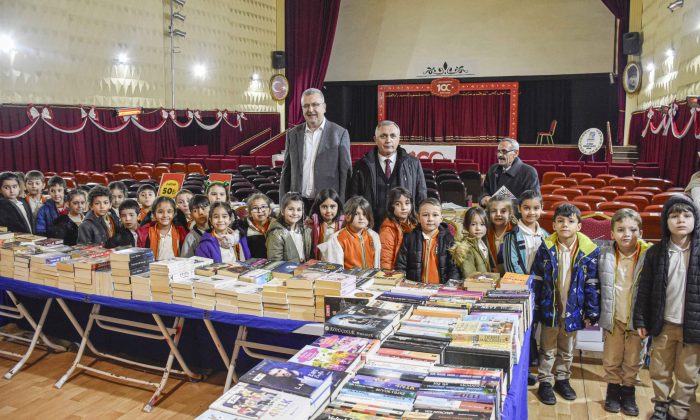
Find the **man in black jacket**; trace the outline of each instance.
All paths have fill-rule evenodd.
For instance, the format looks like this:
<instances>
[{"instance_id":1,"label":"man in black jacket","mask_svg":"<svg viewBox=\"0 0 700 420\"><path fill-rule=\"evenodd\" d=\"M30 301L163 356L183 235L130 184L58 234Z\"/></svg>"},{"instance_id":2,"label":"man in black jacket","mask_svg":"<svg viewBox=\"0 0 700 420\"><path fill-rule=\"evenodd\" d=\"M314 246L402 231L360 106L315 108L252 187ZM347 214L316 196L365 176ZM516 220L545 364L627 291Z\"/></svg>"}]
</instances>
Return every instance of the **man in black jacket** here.
<instances>
[{"instance_id":1,"label":"man in black jacket","mask_svg":"<svg viewBox=\"0 0 700 420\"><path fill-rule=\"evenodd\" d=\"M502 187L506 187L515 198L519 197L524 191L529 190L540 192L540 185L537 172L533 167L522 162L519 157L519 144L516 140L508 138L504 138L498 143L497 155L498 163L491 166L486 175L484 182L482 194L479 199L479 203L483 206L486 206L492 195L496 194Z\"/></svg>"},{"instance_id":2,"label":"man in black jacket","mask_svg":"<svg viewBox=\"0 0 700 420\"><path fill-rule=\"evenodd\" d=\"M423 171L419 160L409 154L399 146L400 138L400 130L397 124L391 121L386 120L380 122L375 130L375 141L376 147L356 163L348 189L346 198L359 195L367 199L374 211L374 229L377 230L381 225L385 217L388 193L393 188L399 186L406 188L412 194L415 206L427 197L427 190Z\"/></svg>"}]
</instances>

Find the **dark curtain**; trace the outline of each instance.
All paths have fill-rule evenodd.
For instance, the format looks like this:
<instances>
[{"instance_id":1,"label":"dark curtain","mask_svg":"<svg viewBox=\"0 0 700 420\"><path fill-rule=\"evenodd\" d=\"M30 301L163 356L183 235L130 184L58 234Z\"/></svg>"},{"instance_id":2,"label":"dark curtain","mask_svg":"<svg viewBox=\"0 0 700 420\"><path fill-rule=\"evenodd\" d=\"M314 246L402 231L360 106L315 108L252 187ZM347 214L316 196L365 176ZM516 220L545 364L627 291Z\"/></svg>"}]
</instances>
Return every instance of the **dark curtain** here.
<instances>
[{"instance_id":1,"label":"dark curtain","mask_svg":"<svg viewBox=\"0 0 700 420\"><path fill-rule=\"evenodd\" d=\"M617 144L622 146L624 138L624 126L626 103L626 93L624 90L622 82L622 73L627 63L627 57L622 50L623 34L629 31L630 0L601 0L604 4L616 18L616 58L617 65L615 69L616 78L618 110L617 127Z\"/></svg>"},{"instance_id":2,"label":"dark curtain","mask_svg":"<svg viewBox=\"0 0 700 420\"><path fill-rule=\"evenodd\" d=\"M569 80L543 80L535 81L520 82L519 87L518 140L522 143L535 143L537 131L548 131L552 120L557 120L557 126L554 139L555 143L562 144L569 144L572 137L572 119L571 94L573 82Z\"/></svg>"},{"instance_id":3,"label":"dark curtain","mask_svg":"<svg viewBox=\"0 0 700 420\"><path fill-rule=\"evenodd\" d=\"M300 100L301 93L308 88L322 88L330 58L340 5L340 0L287 0L285 4L285 21L286 75L290 84L289 93L286 100L287 110L287 120L290 126L303 122Z\"/></svg>"},{"instance_id":4,"label":"dark curtain","mask_svg":"<svg viewBox=\"0 0 700 420\"><path fill-rule=\"evenodd\" d=\"M378 121L377 98L377 84L362 84L344 85L332 83L326 83L324 92L327 104L326 117L330 120L348 129L351 141L358 142L372 141Z\"/></svg>"},{"instance_id":5,"label":"dark curtain","mask_svg":"<svg viewBox=\"0 0 700 420\"><path fill-rule=\"evenodd\" d=\"M629 145L639 145L641 138L641 132L643 131L646 121L646 111L640 112L632 113L630 121L629 130ZM655 124L659 122L654 119Z\"/></svg>"},{"instance_id":6,"label":"dark curtain","mask_svg":"<svg viewBox=\"0 0 700 420\"><path fill-rule=\"evenodd\" d=\"M464 92L458 95L445 98L422 93L390 93L386 95L386 119L396 122L401 128L401 137L407 141L444 141L442 142L492 140L509 135L510 93L503 91L477 91L473 92Z\"/></svg>"}]
</instances>

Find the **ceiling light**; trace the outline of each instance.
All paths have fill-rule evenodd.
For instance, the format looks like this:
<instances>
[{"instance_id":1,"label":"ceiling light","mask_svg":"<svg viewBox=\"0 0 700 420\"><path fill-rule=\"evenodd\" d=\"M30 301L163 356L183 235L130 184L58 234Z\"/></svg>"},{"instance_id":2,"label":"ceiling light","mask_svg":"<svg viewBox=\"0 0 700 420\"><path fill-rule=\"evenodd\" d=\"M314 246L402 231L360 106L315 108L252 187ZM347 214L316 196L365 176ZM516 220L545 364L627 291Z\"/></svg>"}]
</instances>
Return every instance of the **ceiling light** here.
<instances>
[{"instance_id":1,"label":"ceiling light","mask_svg":"<svg viewBox=\"0 0 700 420\"><path fill-rule=\"evenodd\" d=\"M672 12L673 12L677 9L683 7L684 3L684 0L677 0L670 2L668 6L666 7Z\"/></svg>"},{"instance_id":2,"label":"ceiling light","mask_svg":"<svg viewBox=\"0 0 700 420\"><path fill-rule=\"evenodd\" d=\"M120 64L124 64L128 63L129 60L127 54L125 53L119 53L117 57L117 62Z\"/></svg>"},{"instance_id":3,"label":"ceiling light","mask_svg":"<svg viewBox=\"0 0 700 420\"><path fill-rule=\"evenodd\" d=\"M172 14L172 17L181 21L184 22L186 18L187 17L179 12L176 12Z\"/></svg>"},{"instance_id":4,"label":"ceiling light","mask_svg":"<svg viewBox=\"0 0 700 420\"><path fill-rule=\"evenodd\" d=\"M648 63L646 66L646 70L650 72L654 71L655 69L655 65L652 63Z\"/></svg>"},{"instance_id":5,"label":"ceiling light","mask_svg":"<svg viewBox=\"0 0 700 420\"><path fill-rule=\"evenodd\" d=\"M206 68L207 67L202 64L198 64L194 66L193 71L195 77L200 78L204 78L206 75Z\"/></svg>"},{"instance_id":6,"label":"ceiling light","mask_svg":"<svg viewBox=\"0 0 700 420\"><path fill-rule=\"evenodd\" d=\"M15 47L14 40L8 35L0 35L0 51L4 52L5 53L9 53L15 49Z\"/></svg>"}]
</instances>

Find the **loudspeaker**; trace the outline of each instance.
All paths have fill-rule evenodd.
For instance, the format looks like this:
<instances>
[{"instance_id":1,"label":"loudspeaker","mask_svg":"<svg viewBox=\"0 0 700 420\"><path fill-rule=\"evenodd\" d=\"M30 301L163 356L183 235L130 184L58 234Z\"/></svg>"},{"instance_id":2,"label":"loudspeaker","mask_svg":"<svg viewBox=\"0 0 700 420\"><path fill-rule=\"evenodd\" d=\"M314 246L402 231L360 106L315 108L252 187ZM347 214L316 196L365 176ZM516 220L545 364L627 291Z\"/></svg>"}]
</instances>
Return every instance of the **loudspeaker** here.
<instances>
[{"instance_id":1,"label":"loudspeaker","mask_svg":"<svg viewBox=\"0 0 700 420\"><path fill-rule=\"evenodd\" d=\"M281 69L285 68L285 52L283 51L272 51L271 55L272 59L272 65L273 69Z\"/></svg>"},{"instance_id":2,"label":"loudspeaker","mask_svg":"<svg viewBox=\"0 0 700 420\"><path fill-rule=\"evenodd\" d=\"M626 55L640 55L641 53L642 41L641 32L629 32L624 34L623 35L623 53Z\"/></svg>"}]
</instances>

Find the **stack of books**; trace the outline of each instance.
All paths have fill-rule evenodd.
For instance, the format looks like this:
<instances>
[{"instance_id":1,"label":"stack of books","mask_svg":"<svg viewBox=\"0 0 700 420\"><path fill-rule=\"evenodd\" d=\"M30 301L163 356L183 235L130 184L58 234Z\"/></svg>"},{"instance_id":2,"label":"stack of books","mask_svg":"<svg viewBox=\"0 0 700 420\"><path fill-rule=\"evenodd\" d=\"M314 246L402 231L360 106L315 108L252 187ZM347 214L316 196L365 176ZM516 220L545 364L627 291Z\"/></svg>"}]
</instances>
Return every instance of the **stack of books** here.
<instances>
[{"instance_id":1,"label":"stack of books","mask_svg":"<svg viewBox=\"0 0 700 420\"><path fill-rule=\"evenodd\" d=\"M484 291L495 289L499 281L500 277L499 273L481 273L477 272L472 274L466 279L464 281L464 285L463 285L466 290L473 291L486 292Z\"/></svg>"},{"instance_id":2,"label":"stack of books","mask_svg":"<svg viewBox=\"0 0 700 420\"><path fill-rule=\"evenodd\" d=\"M29 245L29 246L15 248L13 254L13 277L17 280L29 281L29 269L31 256L40 253L34 246Z\"/></svg>"},{"instance_id":3,"label":"stack of books","mask_svg":"<svg viewBox=\"0 0 700 420\"><path fill-rule=\"evenodd\" d=\"M341 311L350 306L357 305L365 306L376 299L382 293L378 291L356 290L344 296L324 296L322 303L317 300L316 305L317 311L319 307L323 308L324 321L327 321Z\"/></svg>"},{"instance_id":4,"label":"stack of books","mask_svg":"<svg viewBox=\"0 0 700 420\"><path fill-rule=\"evenodd\" d=\"M484 294L481 292L470 291L444 287L439 289L434 295L430 296L426 303L427 306L450 307L466 309L471 308Z\"/></svg>"},{"instance_id":5,"label":"stack of books","mask_svg":"<svg viewBox=\"0 0 700 420\"><path fill-rule=\"evenodd\" d=\"M238 280L244 282L259 285L263 285L268 282L272 279L272 271L262 268L253 268L249 270L244 272L238 276Z\"/></svg>"},{"instance_id":6,"label":"stack of books","mask_svg":"<svg viewBox=\"0 0 700 420\"><path fill-rule=\"evenodd\" d=\"M190 278L183 278L173 279L170 284L171 290L171 302L175 304L190 306L196 306L193 301L194 293L194 284L197 279L196 275ZM209 309L207 306L202 309Z\"/></svg>"},{"instance_id":7,"label":"stack of books","mask_svg":"<svg viewBox=\"0 0 700 420\"><path fill-rule=\"evenodd\" d=\"M319 278L323 277L326 273L318 271L313 271L307 270L291 278L286 281L287 291L287 298L289 306L289 319L309 321L315 321L315 297L314 293L315 281Z\"/></svg>"},{"instance_id":8,"label":"stack of books","mask_svg":"<svg viewBox=\"0 0 700 420\"><path fill-rule=\"evenodd\" d=\"M391 347L381 346L376 353L367 356L365 366L370 367L390 369L398 370L408 372L419 372L424 374L428 373L431 367L440 361L440 355L432 352L425 352L413 350L398 349Z\"/></svg>"},{"instance_id":9,"label":"stack of books","mask_svg":"<svg viewBox=\"0 0 700 420\"><path fill-rule=\"evenodd\" d=\"M324 328L327 333L377 339L382 340L392 333L399 324L400 318L399 312L366 306L355 305L348 307L341 311L331 318L324 324Z\"/></svg>"},{"instance_id":10,"label":"stack of books","mask_svg":"<svg viewBox=\"0 0 700 420\"><path fill-rule=\"evenodd\" d=\"M526 274L522 274L507 272L499 281L497 287L498 289L511 290L529 290L529 285L530 275Z\"/></svg>"},{"instance_id":11,"label":"stack of books","mask_svg":"<svg viewBox=\"0 0 700 420\"><path fill-rule=\"evenodd\" d=\"M227 263L211 263L213 264L206 265L195 269L195 274L201 276L209 277L213 276L217 274L219 270L223 270L231 265Z\"/></svg>"},{"instance_id":12,"label":"stack of books","mask_svg":"<svg viewBox=\"0 0 700 420\"><path fill-rule=\"evenodd\" d=\"M69 254L48 252L32 255L30 259L29 277L28 281L33 283L46 285L53 287L58 287L58 274L57 263L71 258Z\"/></svg>"},{"instance_id":13,"label":"stack of books","mask_svg":"<svg viewBox=\"0 0 700 420\"><path fill-rule=\"evenodd\" d=\"M126 248L122 249L117 249L110 255L110 259L112 274L113 291L112 293L113 297L125 299L131 299L132 295L131 280L131 276L145 273L149 271L150 263L154 262L154 258L153 251L149 248Z\"/></svg>"},{"instance_id":14,"label":"stack of books","mask_svg":"<svg viewBox=\"0 0 700 420\"><path fill-rule=\"evenodd\" d=\"M155 302L171 303L171 295L170 282L173 280L185 280L194 277L194 264L189 259L183 258L174 258L172 259L155 262L150 264L150 280L151 300Z\"/></svg>"},{"instance_id":15,"label":"stack of books","mask_svg":"<svg viewBox=\"0 0 700 420\"><path fill-rule=\"evenodd\" d=\"M247 383L239 382L222 396L212 403L207 411L198 417L198 419L246 419L250 420L269 419L273 420L306 419L311 415L311 405L308 398Z\"/></svg>"},{"instance_id":16,"label":"stack of books","mask_svg":"<svg viewBox=\"0 0 700 420\"><path fill-rule=\"evenodd\" d=\"M378 270L372 277L372 284L371 288L375 290L385 291L389 291L396 286L405 279L405 273L400 271Z\"/></svg>"},{"instance_id":17,"label":"stack of books","mask_svg":"<svg viewBox=\"0 0 700 420\"><path fill-rule=\"evenodd\" d=\"M218 277L224 281L217 281L214 286L215 297L216 301L216 310L231 313L239 313L238 303L238 296L239 292L248 293L252 293L261 288L259 286L241 282L223 277Z\"/></svg>"},{"instance_id":18,"label":"stack of books","mask_svg":"<svg viewBox=\"0 0 700 420\"><path fill-rule=\"evenodd\" d=\"M132 296L132 300L150 301L152 300L151 295L150 275L150 271L141 274L133 275L130 278L131 282Z\"/></svg>"},{"instance_id":19,"label":"stack of books","mask_svg":"<svg viewBox=\"0 0 700 420\"><path fill-rule=\"evenodd\" d=\"M97 294L98 290L97 275L93 274L99 270L110 270L110 260L107 252L103 254L97 248L94 254L102 256L91 257L87 256L65 261L68 263L72 262L74 279L75 291L88 294ZM99 278L104 280L104 275Z\"/></svg>"},{"instance_id":20,"label":"stack of books","mask_svg":"<svg viewBox=\"0 0 700 420\"><path fill-rule=\"evenodd\" d=\"M272 277L275 279L286 280L294 276L294 272L300 264L296 262L284 262L276 267L272 269Z\"/></svg>"},{"instance_id":21,"label":"stack of books","mask_svg":"<svg viewBox=\"0 0 700 420\"><path fill-rule=\"evenodd\" d=\"M188 288L185 282L172 281L171 285L173 289L173 299L175 299L176 289L179 294L180 301L184 304L184 299L189 299L190 305L201 309L210 310L215 310L217 306L217 287L222 284L231 283L237 283L237 281L223 276L216 275L209 277L196 275L189 284Z\"/></svg>"},{"instance_id":22,"label":"stack of books","mask_svg":"<svg viewBox=\"0 0 700 420\"><path fill-rule=\"evenodd\" d=\"M259 316L263 316L262 293L262 286L257 284L245 283L249 287L239 289L237 293L238 313L242 314Z\"/></svg>"},{"instance_id":23,"label":"stack of books","mask_svg":"<svg viewBox=\"0 0 700 420\"><path fill-rule=\"evenodd\" d=\"M262 293L263 315L267 317L286 319L289 319L289 305L287 299L287 288L285 280L274 278L262 286Z\"/></svg>"},{"instance_id":24,"label":"stack of books","mask_svg":"<svg viewBox=\"0 0 700 420\"><path fill-rule=\"evenodd\" d=\"M332 296L337 297L350 295L355 292L357 279L355 275L338 272L332 272L318 278L314 284L314 297L315 303L314 320L318 322L324 322L326 313L325 308L325 298Z\"/></svg>"}]
</instances>

